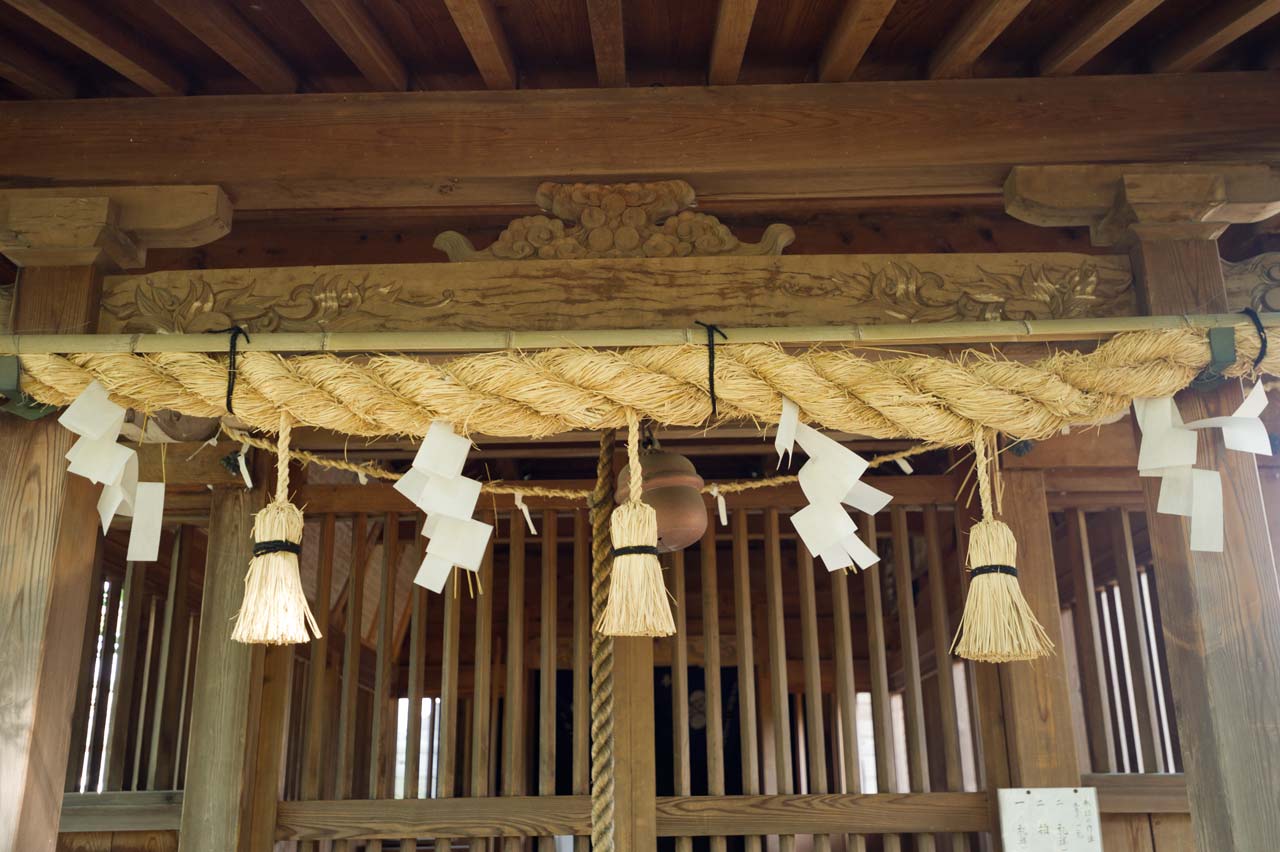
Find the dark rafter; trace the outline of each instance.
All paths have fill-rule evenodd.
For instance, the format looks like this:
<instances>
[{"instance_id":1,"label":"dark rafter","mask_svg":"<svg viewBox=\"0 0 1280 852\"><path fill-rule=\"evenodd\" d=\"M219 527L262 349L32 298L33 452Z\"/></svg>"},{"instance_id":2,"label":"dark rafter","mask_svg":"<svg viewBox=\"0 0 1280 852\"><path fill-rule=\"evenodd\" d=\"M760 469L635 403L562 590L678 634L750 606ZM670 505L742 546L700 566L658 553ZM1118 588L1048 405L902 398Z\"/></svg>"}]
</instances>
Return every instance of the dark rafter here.
<instances>
[{"instance_id":1,"label":"dark rafter","mask_svg":"<svg viewBox=\"0 0 1280 852\"><path fill-rule=\"evenodd\" d=\"M170 15L263 92L277 94L294 93L298 88L298 78L290 67L226 0L200 0L200 2L177 2L163 5Z\"/></svg>"},{"instance_id":2,"label":"dark rafter","mask_svg":"<svg viewBox=\"0 0 1280 852\"><path fill-rule=\"evenodd\" d=\"M838 21L825 46L818 68L818 81L823 82L841 82L849 80L893 7L896 0L847 0Z\"/></svg>"},{"instance_id":3,"label":"dark rafter","mask_svg":"<svg viewBox=\"0 0 1280 852\"><path fill-rule=\"evenodd\" d=\"M469 50L477 68L488 87L492 89L514 89L517 84L517 71L509 44L491 0L444 0L451 16Z\"/></svg>"},{"instance_id":4,"label":"dark rafter","mask_svg":"<svg viewBox=\"0 0 1280 852\"><path fill-rule=\"evenodd\" d=\"M737 83L757 6L757 0L721 0L718 9L709 63L708 80L711 85L724 85Z\"/></svg>"},{"instance_id":5,"label":"dark rafter","mask_svg":"<svg viewBox=\"0 0 1280 852\"><path fill-rule=\"evenodd\" d=\"M929 62L928 75L931 79L953 78L971 76L975 64L981 55L1021 12L1031 0L980 0L972 5L935 51Z\"/></svg>"},{"instance_id":6,"label":"dark rafter","mask_svg":"<svg viewBox=\"0 0 1280 852\"><path fill-rule=\"evenodd\" d=\"M156 95L182 95L188 86L185 74L167 60L156 54L126 28L97 10L96 6L82 0L3 0L8 4L133 82L149 93Z\"/></svg>"},{"instance_id":7,"label":"dark rafter","mask_svg":"<svg viewBox=\"0 0 1280 852\"><path fill-rule=\"evenodd\" d=\"M1239 0L1214 7L1206 12L1203 17L1187 28L1173 35L1157 53L1152 63L1153 70L1160 72L1187 72L1203 69L1220 50L1280 12L1280 0Z\"/></svg>"},{"instance_id":8,"label":"dark rafter","mask_svg":"<svg viewBox=\"0 0 1280 852\"><path fill-rule=\"evenodd\" d=\"M1094 8L1051 46L1040 60L1040 73L1046 75L1065 75L1075 73L1115 40L1160 4L1164 0L1107 0Z\"/></svg>"},{"instance_id":9,"label":"dark rafter","mask_svg":"<svg viewBox=\"0 0 1280 852\"><path fill-rule=\"evenodd\" d=\"M618 87L627 85L625 42L621 0L588 0L587 9L599 84L604 87Z\"/></svg>"},{"instance_id":10,"label":"dark rafter","mask_svg":"<svg viewBox=\"0 0 1280 852\"><path fill-rule=\"evenodd\" d=\"M385 35L359 0L301 0L306 7L368 81L378 90L405 90L408 85L408 75L406 67L390 45Z\"/></svg>"},{"instance_id":11,"label":"dark rafter","mask_svg":"<svg viewBox=\"0 0 1280 852\"><path fill-rule=\"evenodd\" d=\"M75 81L53 62L15 42L0 32L0 79L6 80L37 98L55 99L72 98L76 96L77 87Z\"/></svg>"}]
</instances>

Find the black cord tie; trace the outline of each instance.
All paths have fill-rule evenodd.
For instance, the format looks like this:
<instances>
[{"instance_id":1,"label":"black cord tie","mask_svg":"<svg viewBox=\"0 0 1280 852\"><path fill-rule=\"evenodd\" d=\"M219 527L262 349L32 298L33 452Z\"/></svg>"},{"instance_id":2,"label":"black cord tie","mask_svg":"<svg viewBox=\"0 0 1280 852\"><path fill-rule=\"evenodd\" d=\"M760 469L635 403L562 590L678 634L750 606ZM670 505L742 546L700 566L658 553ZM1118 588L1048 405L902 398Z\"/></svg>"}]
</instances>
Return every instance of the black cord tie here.
<instances>
[{"instance_id":1,"label":"black cord tie","mask_svg":"<svg viewBox=\"0 0 1280 852\"><path fill-rule=\"evenodd\" d=\"M970 577L977 577L986 574L998 573L1008 575L1016 578L1018 574L1017 570L1014 566L1006 565L988 565L975 568L970 572Z\"/></svg>"},{"instance_id":2,"label":"black cord tie","mask_svg":"<svg viewBox=\"0 0 1280 852\"><path fill-rule=\"evenodd\" d=\"M708 365L708 391L711 399L712 415L713 421L717 416L717 402L715 390L715 335L719 334L721 338L727 340L727 336L717 325L705 323L695 320L695 324L701 326L707 330Z\"/></svg>"},{"instance_id":3,"label":"black cord tie","mask_svg":"<svg viewBox=\"0 0 1280 852\"><path fill-rule=\"evenodd\" d=\"M1260 343L1259 353L1253 362L1254 371L1259 367L1266 355L1268 350L1268 337L1265 328L1257 311L1251 307L1247 307L1239 311L1251 320L1258 334Z\"/></svg>"},{"instance_id":4,"label":"black cord tie","mask_svg":"<svg viewBox=\"0 0 1280 852\"><path fill-rule=\"evenodd\" d=\"M246 330L238 324L227 328L209 330L207 333L219 334L230 333L227 392L226 397L226 409L229 414L234 414L232 400L237 374L237 342L239 337L243 336L246 342L252 342Z\"/></svg>"},{"instance_id":5,"label":"black cord tie","mask_svg":"<svg viewBox=\"0 0 1280 852\"><path fill-rule=\"evenodd\" d=\"M626 546L612 550L612 556L616 558L617 556L637 554L657 555L661 552L656 546L639 545L635 546Z\"/></svg>"},{"instance_id":6,"label":"black cord tie","mask_svg":"<svg viewBox=\"0 0 1280 852\"><path fill-rule=\"evenodd\" d=\"M301 549L301 544L284 540L269 540L271 541L257 542L253 544L253 554L255 557L277 552L288 552L296 555L300 555Z\"/></svg>"}]
</instances>

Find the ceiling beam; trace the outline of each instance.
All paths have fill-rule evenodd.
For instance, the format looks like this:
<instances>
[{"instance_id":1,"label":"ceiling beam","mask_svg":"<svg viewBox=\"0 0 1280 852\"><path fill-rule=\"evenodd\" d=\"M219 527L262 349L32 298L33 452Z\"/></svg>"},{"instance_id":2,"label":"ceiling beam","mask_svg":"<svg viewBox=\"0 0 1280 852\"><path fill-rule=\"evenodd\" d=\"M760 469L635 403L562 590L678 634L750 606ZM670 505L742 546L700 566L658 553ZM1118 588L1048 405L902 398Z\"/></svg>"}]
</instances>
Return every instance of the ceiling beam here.
<instances>
[{"instance_id":1,"label":"ceiling beam","mask_svg":"<svg viewBox=\"0 0 1280 852\"><path fill-rule=\"evenodd\" d=\"M290 67L277 53L226 0L183 0L162 5L167 13L264 93L287 94L298 91L298 78Z\"/></svg>"},{"instance_id":2,"label":"ceiling beam","mask_svg":"<svg viewBox=\"0 0 1280 852\"><path fill-rule=\"evenodd\" d=\"M1214 7L1195 23L1173 35L1152 61L1152 68L1158 72L1186 72L1201 69L1222 49L1280 12L1280 0L1239 0Z\"/></svg>"},{"instance_id":3,"label":"ceiling beam","mask_svg":"<svg viewBox=\"0 0 1280 852\"><path fill-rule=\"evenodd\" d=\"M77 87L74 79L56 64L0 33L0 77L35 97L53 99L74 98L77 93Z\"/></svg>"},{"instance_id":4,"label":"ceiling beam","mask_svg":"<svg viewBox=\"0 0 1280 852\"><path fill-rule=\"evenodd\" d=\"M823 82L844 82L851 78L877 33L895 4L895 0L847 0L840 17L824 48L818 70L818 81Z\"/></svg>"},{"instance_id":5,"label":"ceiling beam","mask_svg":"<svg viewBox=\"0 0 1280 852\"><path fill-rule=\"evenodd\" d=\"M1054 76L1073 74L1160 4L1164 0L1107 0L1091 9L1089 13L1071 28L1048 49L1040 60L1040 74Z\"/></svg>"},{"instance_id":6,"label":"ceiling beam","mask_svg":"<svg viewBox=\"0 0 1280 852\"><path fill-rule=\"evenodd\" d=\"M306 7L368 81L378 90L403 91L408 87L408 71L388 41L385 35L359 0L301 0Z\"/></svg>"},{"instance_id":7,"label":"ceiling beam","mask_svg":"<svg viewBox=\"0 0 1280 852\"><path fill-rule=\"evenodd\" d=\"M737 82L743 61L757 6L757 0L720 0L718 8L709 63L708 80L711 85L729 85Z\"/></svg>"},{"instance_id":8,"label":"ceiling beam","mask_svg":"<svg viewBox=\"0 0 1280 852\"><path fill-rule=\"evenodd\" d=\"M1280 163L1280 74L1270 72L1152 75L753 86L494 92L440 92L7 102L0 105L0 186L182 183L221 184L236 201L237 210L408 207L443 209L513 207L530 211L541 180L619 181L684 178L696 188L701 208L749 198L763 210L772 200L998 195L1013 165L1154 162ZM601 121L643 114L624 134L601 133Z\"/></svg>"},{"instance_id":9,"label":"ceiling beam","mask_svg":"<svg viewBox=\"0 0 1280 852\"><path fill-rule=\"evenodd\" d=\"M941 79L971 76L975 64L981 55L1023 10L1031 0L978 0L968 10L946 37L930 59L928 75L931 79Z\"/></svg>"},{"instance_id":10,"label":"ceiling beam","mask_svg":"<svg viewBox=\"0 0 1280 852\"><path fill-rule=\"evenodd\" d=\"M490 89L514 89L517 85L517 74L514 59L506 36L491 0L445 0L445 4L467 47L480 74Z\"/></svg>"},{"instance_id":11,"label":"ceiling beam","mask_svg":"<svg viewBox=\"0 0 1280 852\"><path fill-rule=\"evenodd\" d=\"M622 87L627 85L627 78L624 29L621 0L587 0L587 9L599 85L603 87Z\"/></svg>"},{"instance_id":12,"label":"ceiling beam","mask_svg":"<svg viewBox=\"0 0 1280 852\"><path fill-rule=\"evenodd\" d=\"M185 93L188 85L184 74L167 60L154 53L123 26L96 10L94 6L81 0L3 0L41 25L154 95L180 95Z\"/></svg>"}]
</instances>

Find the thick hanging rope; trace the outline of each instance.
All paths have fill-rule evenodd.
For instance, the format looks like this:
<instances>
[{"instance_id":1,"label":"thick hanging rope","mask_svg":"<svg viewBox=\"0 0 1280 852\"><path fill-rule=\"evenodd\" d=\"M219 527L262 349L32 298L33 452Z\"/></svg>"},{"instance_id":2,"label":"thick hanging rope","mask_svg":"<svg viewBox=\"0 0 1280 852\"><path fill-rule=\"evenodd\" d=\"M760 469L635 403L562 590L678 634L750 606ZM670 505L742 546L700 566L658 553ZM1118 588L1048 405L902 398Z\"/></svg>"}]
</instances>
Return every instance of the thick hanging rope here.
<instances>
[{"instance_id":1,"label":"thick hanging rope","mask_svg":"<svg viewBox=\"0 0 1280 852\"><path fill-rule=\"evenodd\" d=\"M716 347L715 379L718 410L725 417L776 423L784 395L799 406L804 421L829 429L879 438L911 438L948 447L970 443L975 425L1019 439L1044 439L1067 427L1100 422L1123 411L1134 397L1165 397L1185 388L1212 358L1204 329L1180 328L1119 334L1089 354L1064 350L1031 364L971 351L950 359L915 355L871 360L850 349L816 350L794 355L764 344L726 344ZM596 431L625 425L627 409L657 424L691 426L707 423L711 411L705 347L688 345L617 350L559 349L529 354L503 351L435 363L401 355L345 359L321 354L285 358L272 353L247 352L239 354L235 398L236 417L251 427L273 432L283 411L297 423L357 436L423 435L434 419L448 420L464 430L500 437L540 437L576 430ZM66 406L93 379L99 380L117 403L142 410L171 410L192 416L215 417L225 414L226 362L201 353L23 355L23 390L41 402ZM1254 370L1260 342L1251 324L1237 326L1237 360L1226 375L1280 374L1280 353L1271 350Z\"/></svg>"},{"instance_id":2,"label":"thick hanging rope","mask_svg":"<svg viewBox=\"0 0 1280 852\"><path fill-rule=\"evenodd\" d=\"M614 808L613 719L613 638L593 630L591 648L591 784L592 852L613 852ZM601 617L608 599L613 559L611 554L610 519L613 507L613 449L616 436L612 429L601 435L596 484L590 499L590 517L592 532L591 618L593 624Z\"/></svg>"}]
</instances>

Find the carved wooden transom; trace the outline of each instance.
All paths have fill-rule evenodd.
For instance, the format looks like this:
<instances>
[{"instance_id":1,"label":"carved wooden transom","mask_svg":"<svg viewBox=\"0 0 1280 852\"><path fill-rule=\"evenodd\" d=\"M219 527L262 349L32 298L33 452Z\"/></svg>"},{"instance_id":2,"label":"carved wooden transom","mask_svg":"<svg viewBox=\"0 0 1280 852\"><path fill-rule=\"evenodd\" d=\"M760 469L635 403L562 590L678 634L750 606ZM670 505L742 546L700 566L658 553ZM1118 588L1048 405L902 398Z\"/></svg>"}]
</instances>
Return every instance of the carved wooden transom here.
<instances>
[{"instance_id":1,"label":"carved wooden transom","mask_svg":"<svg viewBox=\"0 0 1280 852\"><path fill-rule=\"evenodd\" d=\"M453 261L740 255L777 255L795 239L792 227L782 224L769 225L759 243L743 243L714 216L694 211L695 197L692 187L683 180L646 183L600 184L543 182L534 197L539 207L553 214L521 217L512 221L490 247L478 251L464 235L450 230L439 235L433 244Z\"/></svg>"}]
</instances>

